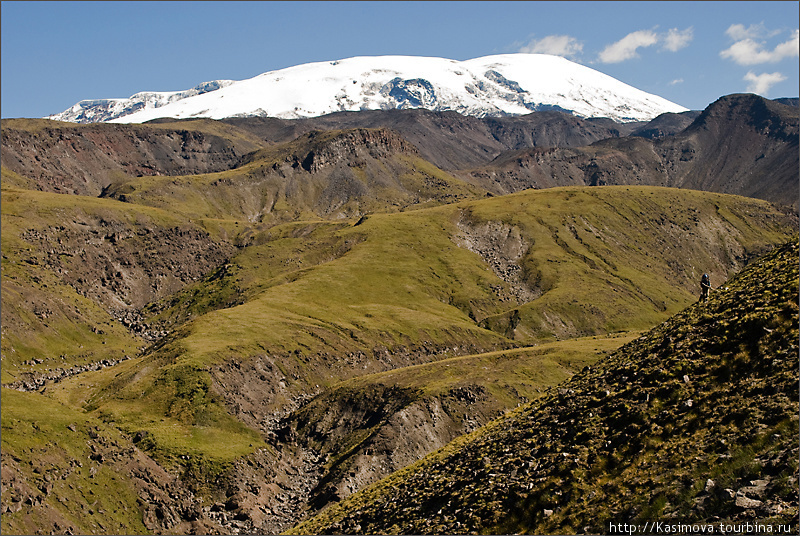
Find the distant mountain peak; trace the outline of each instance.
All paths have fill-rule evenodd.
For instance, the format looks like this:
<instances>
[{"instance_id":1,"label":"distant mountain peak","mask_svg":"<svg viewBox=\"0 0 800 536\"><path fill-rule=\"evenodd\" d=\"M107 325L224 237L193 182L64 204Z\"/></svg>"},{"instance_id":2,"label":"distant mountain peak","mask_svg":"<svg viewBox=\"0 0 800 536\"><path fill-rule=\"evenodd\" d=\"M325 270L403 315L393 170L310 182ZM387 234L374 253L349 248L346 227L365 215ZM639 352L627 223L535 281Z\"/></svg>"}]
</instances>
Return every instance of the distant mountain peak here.
<instances>
[{"instance_id":1,"label":"distant mountain peak","mask_svg":"<svg viewBox=\"0 0 800 536\"><path fill-rule=\"evenodd\" d=\"M607 117L619 122L650 120L665 112L681 113L688 109L660 97L644 92L600 72L557 56L519 53L489 56L463 61L431 57L397 56L356 57L334 61L310 63L264 73L248 80L206 82L186 91L137 93L128 99L105 99L81 101L66 111L47 117L61 121L139 123L162 117L177 118L213 118L265 116L292 119L319 116L342 111L423 108L435 111L454 111L474 117L524 115L535 111L550 110L565 111L580 117Z\"/></svg>"},{"instance_id":2,"label":"distant mountain peak","mask_svg":"<svg viewBox=\"0 0 800 536\"><path fill-rule=\"evenodd\" d=\"M199 84L188 90L168 92L157 92L147 91L137 93L128 98L90 99L80 101L65 111L46 117L49 119L80 123L106 122L116 118L130 115L139 111L159 108L176 101L203 94L228 86L236 82L231 80L215 80Z\"/></svg>"}]
</instances>

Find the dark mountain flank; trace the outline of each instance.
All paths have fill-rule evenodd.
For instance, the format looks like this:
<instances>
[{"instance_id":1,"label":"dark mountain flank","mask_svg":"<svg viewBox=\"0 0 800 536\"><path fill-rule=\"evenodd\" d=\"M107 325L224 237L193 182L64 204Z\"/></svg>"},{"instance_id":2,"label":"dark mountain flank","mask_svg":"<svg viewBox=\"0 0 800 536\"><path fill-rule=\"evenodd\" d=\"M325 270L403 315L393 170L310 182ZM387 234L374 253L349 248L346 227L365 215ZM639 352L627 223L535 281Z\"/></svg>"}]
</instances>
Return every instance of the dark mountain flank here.
<instances>
[{"instance_id":1,"label":"dark mountain flank","mask_svg":"<svg viewBox=\"0 0 800 536\"><path fill-rule=\"evenodd\" d=\"M103 187L112 179L122 175L135 176L192 174L219 171L235 167L244 151L289 142L314 130L341 130L361 128L394 130L416 147L422 157L443 169L455 169L483 164L503 151L529 146L581 146L629 131L633 124L618 124L610 120L596 119L584 120L562 112L539 112L520 117L478 119L453 112L435 112L419 109L336 113L316 118L289 120L270 118L234 118L217 121L207 120L155 120L144 125L120 125L106 124L82 125L44 120L8 120L3 122L3 141L4 167L42 183L40 188L50 191L95 195Z\"/></svg>"},{"instance_id":2,"label":"dark mountain flank","mask_svg":"<svg viewBox=\"0 0 800 536\"><path fill-rule=\"evenodd\" d=\"M548 146L571 147L585 145L605 138L623 135L633 128L633 124L620 124L605 119L581 119L563 112L539 112L519 117L479 118L463 116L455 112L437 112L421 109L405 110L376 110L357 112L341 112L315 118L292 120L282 120L271 118L235 118L220 120L252 133L271 143L285 142L311 130L325 130L363 128L386 128L394 130L416 147L422 157L444 170L453 170L482 164L504 151L532 146Z\"/></svg>"},{"instance_id":3,"label":"dark mountain flank","mask_svg":"<svg viewBox=\"0 0 800 536\"><path fill-rule=\"evenodd\" d=\"M242 156L262 146L258 140L211 121L198 121L186 122L179 127L99 124L83 125L45 120L12 119L2 121L2 167L27 179L21 184L30 188L59 193L96 196L113 181L126 177L161 175L179 175L223 171L236 165Z\"/></svg>"},{"instance_id":4,"label":"dark mountain flank","mask_svg":"<svg viewBox=\"0 0 800 536\"><path fill-rule=\"evenodd\" d=\"M633 130L630 135L635 136L654 139L679 133L687 127L700 115L701 111L690 111L681 113L665 113L658 116L649 122Z\"/></svg>"},{"instance_id":5,"label":"dark mountain flank","mask_svg":"<svg viewBox=\"0 0 800 536\"><path fill-rule=\"evenodd\" d=\"M712 104L685 129L677 134L656 139L633 137L602 140L586 147L570 148L525 149L498 156L491 164L456 175L495 192L510 192L529 187L542 188L560 185L646 184L695 189L750 196L795 206L798 202L798 109L751 95L733 95L720 99Z\"/></svg>"},{"instance_id":6,"label":"dark mountain flank","mask_svg":"<svg viewBox=\"0 0 800 536\"><path fill-rule=\"evenodd\" d=\"M785 98L772 99L776 102L787 105L794 106L796 106L795 107L800 105L800 98L796 97L783 97Z\"/></svg>"},{"instance_id":7,"label":"dark mountain flank","mask_svg":"<svg viewBox=\"0 0 800 536\"><path fill-rule=\"evenodd\" d=\"M789 532L797 532L798 411L797 404L798 328L798 248L796 240L772 252L712 292L709 303L697 303L550 391L547 395L384 480L294 529L294 533L412 533L417 534L496 533L607 533L611 523L633 523L643 528L646 522L728 525L749 522L787 526Z\"/></svg>"},{"instance_id":8,"label":"dark mountain flank","mask_svg":"<svg viewBox=\"0 0 800 536\"><path fill-rule=\"evenodd\" d=\"M302 135L294 141L260 150L250 154L235 168L222 173L184 176L180 179L156 177L124 179L112 184L103 191L102 196L128 202L168 208L181 199L181 210L194 217L239 219L251 224L268 225L312 216L331 219L358 218L370 212L393 211L486 196L486 191L451 176L421 158L416 147L388 128L314 131Z\"/></svg>"}]
</instances>

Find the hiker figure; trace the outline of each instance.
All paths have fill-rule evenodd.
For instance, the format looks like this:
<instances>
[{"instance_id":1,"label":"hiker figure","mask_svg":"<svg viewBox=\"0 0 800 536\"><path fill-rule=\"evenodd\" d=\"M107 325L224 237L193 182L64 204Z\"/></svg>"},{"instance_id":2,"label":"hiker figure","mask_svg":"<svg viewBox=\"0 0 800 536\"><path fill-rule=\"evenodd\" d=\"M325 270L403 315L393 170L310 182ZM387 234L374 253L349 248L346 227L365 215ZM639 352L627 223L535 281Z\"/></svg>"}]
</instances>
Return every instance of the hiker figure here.
<instances>
[{"instance_id":1,"label":"hiker figure","mask_svg":"<svg viewBox=\"0 0 800 536\"><path fill-rule=\"evenodd\" d=\"M701 294L700 299L705 302L707 302L709 297L709 293L711 288L710 279L708 274L703 274L701 281Z\"/></svg>"}]
</instances>

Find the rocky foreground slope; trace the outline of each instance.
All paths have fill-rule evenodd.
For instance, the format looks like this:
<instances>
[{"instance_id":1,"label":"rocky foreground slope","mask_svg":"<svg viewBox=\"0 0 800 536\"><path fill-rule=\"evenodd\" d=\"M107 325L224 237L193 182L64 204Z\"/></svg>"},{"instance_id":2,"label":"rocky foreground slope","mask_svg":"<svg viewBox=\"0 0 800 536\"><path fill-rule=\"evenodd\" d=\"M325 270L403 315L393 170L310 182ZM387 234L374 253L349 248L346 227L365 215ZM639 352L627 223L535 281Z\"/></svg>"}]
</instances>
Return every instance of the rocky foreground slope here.
<instances>
[{"instance_id":1,"label":"rocky foreground slope","mask_svg":"<svg viewBox=\"0 0 800 536\"><path fill-rule=\"evenodd\" d=\"M483 533L607 533L611 523L643 524L652 522L725 525L750 522L797 532L798 413L797 402L798 331L798 244L795 240L764 257L714 291L706 304L698 302L596 364L581 371L546 396L481 429L293 529L297 534L326 533L364 534L397 533L430 534Z\"/></svg>"}]
</instances>

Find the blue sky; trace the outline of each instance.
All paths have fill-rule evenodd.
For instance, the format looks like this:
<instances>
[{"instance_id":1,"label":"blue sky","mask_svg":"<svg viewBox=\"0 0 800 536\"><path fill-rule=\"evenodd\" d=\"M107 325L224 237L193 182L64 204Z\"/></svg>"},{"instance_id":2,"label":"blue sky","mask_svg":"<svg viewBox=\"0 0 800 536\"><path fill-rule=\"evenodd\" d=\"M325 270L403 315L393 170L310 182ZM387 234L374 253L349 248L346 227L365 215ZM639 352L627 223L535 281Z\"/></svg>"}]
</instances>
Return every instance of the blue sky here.
<instances>
[{"instance_id":1,"label":"blue sky","mask_svg":"<svg viewBox=\"0 0 800 536\"><path fill-rule=\"evenodd\" d=\"M541 52L561 55L691 109L702 109L722 95L751 91L769 98L798 96L798 26L799 2L455 2L60 2L1 1L1 117L39 117L62 111L82 99L126 97L140 91L170 91L187 89L202 82L217 79L243 80L264 72L309 62L388 54L434 56L462 60L493 54Z\"/></svg>"}]
</instances>

